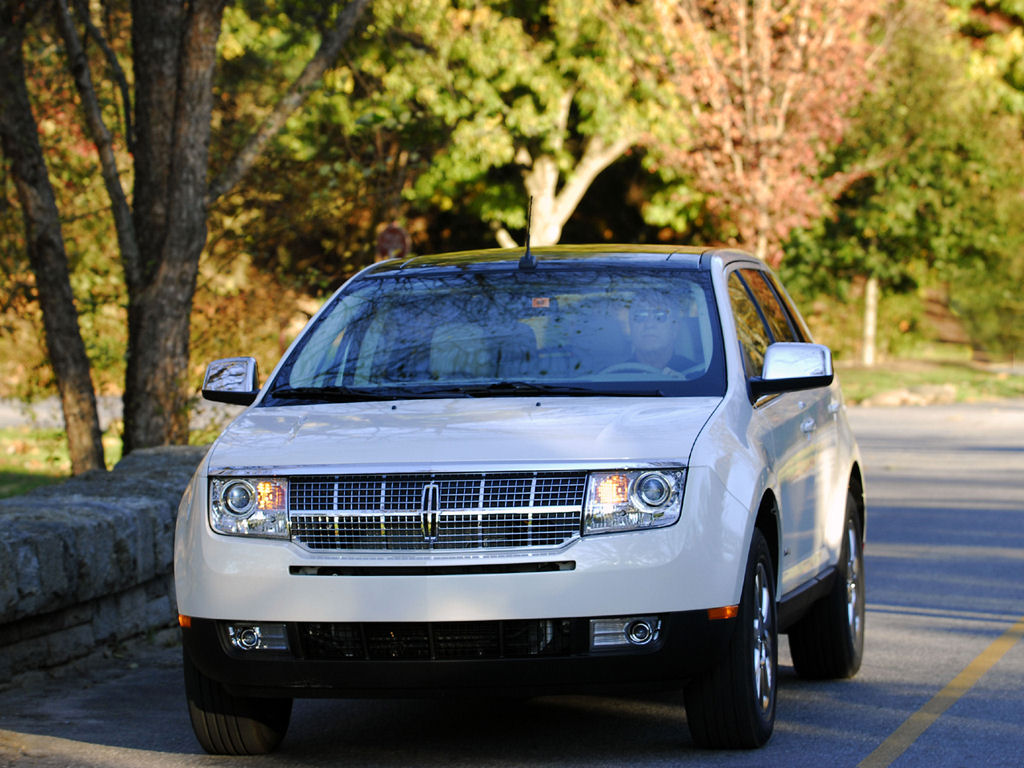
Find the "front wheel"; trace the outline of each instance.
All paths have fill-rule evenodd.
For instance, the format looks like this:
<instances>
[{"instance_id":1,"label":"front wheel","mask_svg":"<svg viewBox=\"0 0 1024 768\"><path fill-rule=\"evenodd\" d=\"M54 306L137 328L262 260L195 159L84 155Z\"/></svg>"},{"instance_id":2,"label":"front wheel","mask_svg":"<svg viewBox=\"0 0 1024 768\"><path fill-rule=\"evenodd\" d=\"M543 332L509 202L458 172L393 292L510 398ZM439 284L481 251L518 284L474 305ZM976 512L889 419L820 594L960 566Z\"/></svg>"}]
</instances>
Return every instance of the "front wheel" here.
<instances>
[{"instance_id":1,"label":"front wheel","mask_svg":"<svg viewBox=\"0 0 1024 768\"><path fill-rule=\"evenodd\" d=\"M701 748L749 749L763 746L771 736L774 727L777 687L777 631L774 569L769 548L761 532L755 529L750 547L736 626L725 654L710 670L687 685L684 692L687 721L694 742Z\"/></svg>"},{"instance_id":2,"label":"front wheel","mask_svg":"<svg viewBox=\"0 0 1024 768\"><path fill-rule=\"evenodd\" d=\"M275 749L283 738L288 728L292 706L292 698L278 699L233 696L221 684L204 675L191 661L186 650L183 657L186 694L190 717L195 735L203 749L211 754L236 755L251 755L268 753Z\"/></svg>"},{"instance_id":3,"label":"front wheel","mask_svg":"<svg viewBox=\"0 0 1024 768\"><path fill-rule=\"evenodd\" d=\"M856 502L851 494L847 500L846 517L837 576L830 592L813 605L809 611L789 632L790 649L794 668L802 677L814 679L851 678L860 668L863 652L865 624L865 589L862 538Z\"/></svg>"}]
</instances>

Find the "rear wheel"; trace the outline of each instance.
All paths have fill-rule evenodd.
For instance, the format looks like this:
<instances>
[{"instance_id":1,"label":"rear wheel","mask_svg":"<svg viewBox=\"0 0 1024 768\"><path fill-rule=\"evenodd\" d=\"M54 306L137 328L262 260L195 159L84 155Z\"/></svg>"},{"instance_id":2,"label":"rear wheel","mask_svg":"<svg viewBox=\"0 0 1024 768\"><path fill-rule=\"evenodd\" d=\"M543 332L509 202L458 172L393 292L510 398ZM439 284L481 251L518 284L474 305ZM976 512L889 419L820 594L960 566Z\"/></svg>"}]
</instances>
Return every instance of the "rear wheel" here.
<instances>
[{"instance_id":1,"label":"rear wheel","mask_svg":"<svg viewBox=\"0 0 1024 768\"><path fill-rule=\"evenodd\" d=\"M283 738L289 725L292 703L291 698L279 699L233 696L222 685L202 674L184 653L184 677L190 717L195 735L203 749L211 754L242 755L265 754L276 748Z\"/></svg>"},{"instance_id":2,"label":"rear wheel","mask_svg":"<svg viewBox=\"0 0 1024 768\"><path fill-rule=\"evenodd\" d=\"M687 721L693 740L699 747L735 749L760 747L768 741L774 728L777 685L777 634L774 569L769 548L761 532L755 529L750 548L736 626L725 654L713 668L687 685L684 691Z\"/></svg>"},{"instance_id":3,"label":"rear wheel","mask_svg":"<svg viewBox=\"0 0 1024 768\"><path fill-rule=\"evenodd\" d=\"M855 499L850 495L847 500L846 518L836 580L830 592L811 607L809 611L789 632L790 649L794 667L801 676L814 679L843 678L853 677L860 668L863 652L865 624L865 594L863 553L860 523Z\"/></svg>"}]
</instances>

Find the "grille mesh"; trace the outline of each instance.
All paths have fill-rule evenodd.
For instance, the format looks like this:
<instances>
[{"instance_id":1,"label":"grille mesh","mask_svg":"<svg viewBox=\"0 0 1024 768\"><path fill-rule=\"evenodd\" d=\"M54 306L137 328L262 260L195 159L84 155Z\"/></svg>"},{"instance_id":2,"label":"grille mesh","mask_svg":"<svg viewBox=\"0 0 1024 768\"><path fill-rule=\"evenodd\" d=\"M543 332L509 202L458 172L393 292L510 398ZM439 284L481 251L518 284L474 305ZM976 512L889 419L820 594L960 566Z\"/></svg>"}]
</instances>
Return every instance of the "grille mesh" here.
<instances>
[{"instance_id":1,"label":"grille mesh","mask_svg":"<svg viewBox=\"0 0 1024 768\"><path fill-rule=\"evenodd\" d=\"M572 622L566 619L542 620L380 624L372 623L310 623L297 625L303 655L307 658L321 660L463 660L571 655L572 647Z\"/></svg>"},{"instance_id":2,"label":"grille mesh","mask_svg":"<svg viewBox=\"0 0 1024 768\"><path fill-rule=\"evenodd\" d=\"M312 550L357 550L380 551L557 547L578 536L586 477L586 472L431 475L388 475L322 476L292 478L289 485L291 532L293 540Z\"/></svg>"}]
</instances>

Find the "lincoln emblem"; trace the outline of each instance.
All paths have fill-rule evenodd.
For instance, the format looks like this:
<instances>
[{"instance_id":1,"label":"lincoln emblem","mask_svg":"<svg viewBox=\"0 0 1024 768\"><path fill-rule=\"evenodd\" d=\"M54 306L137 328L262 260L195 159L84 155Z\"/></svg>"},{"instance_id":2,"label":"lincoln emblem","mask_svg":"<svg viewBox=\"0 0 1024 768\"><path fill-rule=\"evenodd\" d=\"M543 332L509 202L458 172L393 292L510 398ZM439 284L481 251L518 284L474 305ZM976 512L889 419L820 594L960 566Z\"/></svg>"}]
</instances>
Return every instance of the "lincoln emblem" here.
<instances>
[{"instance_id":1,"label":"lincoln emblem","mask_svg":"<svg viewBox=\"0 0 1024 768\"><path fill-rule=\"evenodd\" d=\"M438 537L438 514L440 499L440 489L437 483L431 482L424 486L421 496L421 525L424 541L429 542L436 542Z\"/></svg>"}]
</instances>

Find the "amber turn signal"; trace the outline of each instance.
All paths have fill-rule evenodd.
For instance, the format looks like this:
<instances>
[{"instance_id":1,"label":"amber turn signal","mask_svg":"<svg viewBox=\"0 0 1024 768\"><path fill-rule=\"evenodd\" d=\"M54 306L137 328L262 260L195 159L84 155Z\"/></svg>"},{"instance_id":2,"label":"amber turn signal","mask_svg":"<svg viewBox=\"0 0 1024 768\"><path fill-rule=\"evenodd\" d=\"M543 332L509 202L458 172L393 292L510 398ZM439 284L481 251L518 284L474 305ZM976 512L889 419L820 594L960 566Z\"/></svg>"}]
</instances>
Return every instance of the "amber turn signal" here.
<instances>
[{"instance_id":1,"label":"amber turn signal","mask_svg":"<svg viewBox=\"0 0 1024 768\"><path fill-rule=\"evenodd\" d=\"M708 609L707 613L709 620L718 620L735 618L738 614L739 605L733 605L716 608Z\"/></svg>"}]
</instances>

